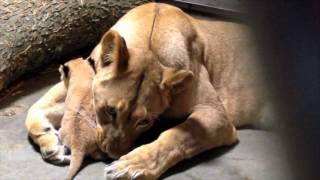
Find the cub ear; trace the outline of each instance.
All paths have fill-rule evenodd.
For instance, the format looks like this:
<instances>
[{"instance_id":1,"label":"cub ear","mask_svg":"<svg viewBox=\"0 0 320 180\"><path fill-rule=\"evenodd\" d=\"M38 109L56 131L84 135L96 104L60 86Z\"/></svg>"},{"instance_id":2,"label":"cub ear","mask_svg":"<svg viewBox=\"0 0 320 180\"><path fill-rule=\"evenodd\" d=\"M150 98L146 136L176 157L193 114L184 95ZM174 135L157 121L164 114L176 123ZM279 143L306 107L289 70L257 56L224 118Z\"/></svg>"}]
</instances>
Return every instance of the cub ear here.
<instances>
[{"instance_id":1,"label":"cub ear","mask_svg":"<svg viewBox=\"0 0 320 180\"><path fill-rule=\"evenodd\" d=\"M89 56L86 60L85 58L85 60L90 66L96 75L96 70L95 63L94 59Z\"/></svg>"},{"instance_id":2,"label":"cub ear","mask_svg":"<svg viewBox=\"0 0 320 180\"><path fill-rule=\"evenodd\" d=\"M128 63L129 55L125 40L120 35L117 31L111 30L110 30L102 37L101 44L101 65L102 67L110 65L111 63L114 64L114 68L116 72L117 73L125 71L127 68Z\"/></svg>"},{"instance_id":3,"label":"cub ear","mask_svg":"<svg viewBox=\"0 0 320 180\"><path fill-rule=\"evenodd\" d=\"M182 70L172 68L168 68L163 71L162 80L160 84L160 87L163 91L164 89L175 90L177 93L185 89L188 84L193 78L193 72L189 70L185 70L181 69Z\"/></svg>"},{"instance_id":4,"label":"cub ear","mask_svg":"<svg viewBox=\"0 0 320 180\"><path fill-rule=\"evenodd\" d=\"M60 64L59 70L60 74L60 78L61 80L65 80L69 75L69 71L70 71L69 67L63 64L61 66Z\"/></svg>"}]
</instances>

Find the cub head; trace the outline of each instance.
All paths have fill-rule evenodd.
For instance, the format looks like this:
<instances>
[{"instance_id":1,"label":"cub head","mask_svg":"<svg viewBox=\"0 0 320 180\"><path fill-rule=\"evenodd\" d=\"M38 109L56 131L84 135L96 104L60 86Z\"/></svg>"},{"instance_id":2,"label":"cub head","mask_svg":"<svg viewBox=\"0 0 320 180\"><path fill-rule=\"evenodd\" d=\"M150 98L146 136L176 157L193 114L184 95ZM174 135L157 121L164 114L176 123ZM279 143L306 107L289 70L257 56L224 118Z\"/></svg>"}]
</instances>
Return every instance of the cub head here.
<instances>
[{"instance_id":1,"label":"cub head","mask_svg":"<svg viewBox=\"0 0 320 180\"><path fill-rule=\"evenodd\" d=\"M97 115L97 128L96 133L98 146L111 157L116 158L128 152L132 146L136 138L142 133L148 130L159 116L163 112L169 107L172 97L185 88L193 78L192 71L163 67L160 63L155 54L149 49L143 49L127 48L125 40L116 31L110 30L105 34L88 59L89 62L96 73L93 82L93 86L95 110Z\"/></svg>"},{"instance_id":2,"label":"cub head","mask_svg":"<svg viewBox=\"0 0 320 180\"><path fill-rule=\"evenodd\" d=\"M91 87L92 80L94 75L94 73L92 69L88 63L83 58L79 58L68 61L64 64L60 65L59 70L60 74L60 78L65 84L68 88L73 88L68 86L75 86L75 88L79 88L83 87L83 89L88 89L86 88ZM78 91L73 91L76 92Z\"/></svg>"}]
</instances>

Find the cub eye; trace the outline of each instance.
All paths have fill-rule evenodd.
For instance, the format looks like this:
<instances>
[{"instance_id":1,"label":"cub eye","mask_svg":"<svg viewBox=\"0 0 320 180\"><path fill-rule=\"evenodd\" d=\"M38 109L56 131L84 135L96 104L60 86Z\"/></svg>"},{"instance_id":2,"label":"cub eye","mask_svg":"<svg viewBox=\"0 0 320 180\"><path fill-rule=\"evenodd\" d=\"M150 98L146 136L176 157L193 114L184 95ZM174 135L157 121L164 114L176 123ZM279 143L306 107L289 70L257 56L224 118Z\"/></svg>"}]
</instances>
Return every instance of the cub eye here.
<instances>
[{"instance_id":1,"label":"cub eye","mask_svg":"<svg viewBox=\"0 0 320 180\"><path fill-rule=\"evenodd\" d=\"M51 129L51 127L46 127L42 130L44 130L44 132L49 132Z\"/></svg>"},{"instance_id":2,"label":"cub eye","mask_svg":"<svg viewBox=\"0 0 320 180\"><path fill-rule=\"evenodd\" d=\"M136 126L138 128L145 128L149 126L150 122L148 119L144 119L144 120L139 121Z\"/></svg>"},{"instance_id":3,"label":"cub eye","mask_svg":"<svg viewBox=\"0 0 320 180\"><path fill-rule=\"evenodd\" d=\"M111 116L113 120L116 119L117 113L115 109L116 108L114 108L110 106L106 106L105 111L106 114Z\"/></svg>"}]
</instances>

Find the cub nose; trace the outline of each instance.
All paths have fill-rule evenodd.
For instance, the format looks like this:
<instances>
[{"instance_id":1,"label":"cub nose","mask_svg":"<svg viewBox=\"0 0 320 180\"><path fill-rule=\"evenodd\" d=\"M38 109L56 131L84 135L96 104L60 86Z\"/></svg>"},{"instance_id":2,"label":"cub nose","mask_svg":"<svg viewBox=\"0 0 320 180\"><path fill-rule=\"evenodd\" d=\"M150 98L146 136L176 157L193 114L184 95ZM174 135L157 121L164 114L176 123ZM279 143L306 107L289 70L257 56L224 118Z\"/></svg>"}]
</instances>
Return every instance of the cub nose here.
<instances>
[{"instance_id":1,"label":"cub nose","mask_svg":"<svg viewBox=\"0 0 320 180\"><path fill-rule=\"evenodd\" d=\"M55 154L57 152L54 150L46 150L42 152L42 156L45 158L49 158Z\"/></svg>"},{"instance_id":2,"label":"cub nose","mask_svg":"<svg viewBox=\"0 0 320 180\"><path fill-rule=\"evenodd\" d=\"M63 148L64 152L64 155L71 155L71 151L69 147L65 146L63 147L64 149Z\"/></svg>"}]
</instances>

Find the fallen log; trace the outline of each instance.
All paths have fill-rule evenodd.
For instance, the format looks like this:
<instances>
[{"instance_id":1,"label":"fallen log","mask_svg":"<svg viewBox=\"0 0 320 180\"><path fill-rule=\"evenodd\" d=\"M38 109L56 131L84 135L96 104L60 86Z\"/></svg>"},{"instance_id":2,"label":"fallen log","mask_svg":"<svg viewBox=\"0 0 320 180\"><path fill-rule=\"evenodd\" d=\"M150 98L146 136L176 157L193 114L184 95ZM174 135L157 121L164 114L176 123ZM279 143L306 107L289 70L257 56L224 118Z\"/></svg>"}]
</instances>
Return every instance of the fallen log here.
<instances>
[{"instance_id":1,"label":"fallen log","mask_svg":"<svg viewBox=\"0 0 320 180\"><path fill-rule=\"evenodd\" d=\"M20 0L2 0L0 3L0 92L12 82L29 72L34 71L53 61L57 60L62 56L83 48L92 46L97 43L102 34L120 17L130 9L138 5L148 2L148 0L49 0L34 0L30 1Z\"/></svg>"}]
</instances>

